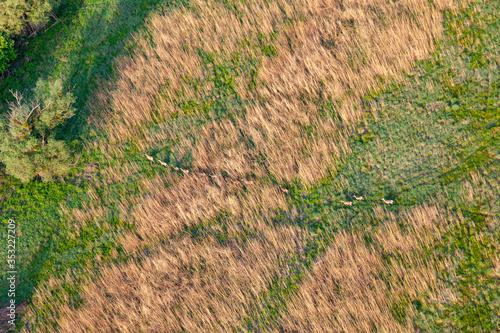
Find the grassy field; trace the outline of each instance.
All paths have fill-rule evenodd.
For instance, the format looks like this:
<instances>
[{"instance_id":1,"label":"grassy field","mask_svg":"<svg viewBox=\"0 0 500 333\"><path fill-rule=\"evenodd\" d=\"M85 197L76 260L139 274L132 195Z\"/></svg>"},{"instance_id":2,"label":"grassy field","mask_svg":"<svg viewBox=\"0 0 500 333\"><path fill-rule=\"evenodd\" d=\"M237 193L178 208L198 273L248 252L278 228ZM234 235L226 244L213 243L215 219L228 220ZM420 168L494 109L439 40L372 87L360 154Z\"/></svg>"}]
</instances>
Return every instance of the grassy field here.
<instances>
[{"instance_id":1,"label":"grassy field","mask_svg":"<svg viewBox=\"0 0 500 333\"><path fill-rule=\"evenodd\" d=\"M167 2L153 1L85 1L67 1L56 14L59 20L48 22L46 31L39 32L37 36L26 40L18 51L22 56L0 83L1 104L0 109L5 110L12 97L10 91L18 90L28 96L39 78L61 77L65 83L65 87L73 92L77 98L78 113L58 133L75 150L75 167L64 181L45 184L34 182L23 184L2 173L1 178L1 196L2 226L6 227L7 219L15 219L20 232L18 240L18 259L20 275L17 300L21 303L30 298L37 284L55 274L62 274L72 267L78 267L95 256L96 252L108 252L113 243L111 236L101 237L107 232L91 226L82 232L82 237L72 238L72 227L61 213L60 204L70 207L82 207L82 202L89 202L93 199L87 195L88 189L93 188L98 172L94 164L99 162L99 157L94 154L87 154L82 149L89 130L87 119L90 111L85 105L99 84L113 79L113 59L129 53L134 45L129 42L132 33L138 31L153 10L167 10L178 5ZM6 249L6 239L2 238L2 255ZM6 301L6 292L1 292L1 304ZM1 279L2 290L6 290L5 278Z\"/></svg>"},{"instance_id":2,"label":"grassy field","mask_svg":"<svg viewBox=\"0 0 500 333\"><path fill-rule=\"evenodd\" d=\"M499 138L500 111L499 4L483 1L463 3L406 1L403 5L381 0L368 4L348 1L330 2L193 1L186 3L151 1L130 1L70 7L60 14L61 20L23 50L27 58L1 85L6 100L8 88L31 88L38 77L61 75L78 98L79 113L60 132L75 147L78 162L70 175L59 182L20 184L4 175L1 206L5 219L14 218L20 226L20 302L29 301L22 324L36 331L370 331L494 331L499 323ZM143 154L154 156L152 163Z\"/></svg>"},{"instance_id":3,"label":"grassy field","mask_svg":"<svg viewBox=\"0 0 500 333\"><path fill-rule=\"evenodd\" d=\"M359 127L366 133L352 137L352 154L344 158L339 173L325 184L310 190L306 196L297 201L308 218L316 215L320 220L321 230L346 230L345 234L317 234L330 246L320 258L321 263L306 275L305 283L288 303L288 310L277 311L280 317L273 317L269 311L263 311L264 318L271 316L272 327L288 330L322 331L327 321L331 330L359 331L375 327L391 331L404 331L413 329L488 332L498 328L498 277L499 158L498 122L500 118L498 92L498 20L494 17L500 8L491 3L447 17L447 35L434 55L417 66L405 84L384 94L366 98L367 108L374 115ZM342 206L340 199L354 202L353 206ZM392 199L394 204L384 205L380 198ZM354 195L363 195L364 201L354 200ZM462 29L474 21L478 26ZM300 223L319 224L314 219ZM352 294L359 295L358 301L353 300Z\"/></svg>"}]
</instances>

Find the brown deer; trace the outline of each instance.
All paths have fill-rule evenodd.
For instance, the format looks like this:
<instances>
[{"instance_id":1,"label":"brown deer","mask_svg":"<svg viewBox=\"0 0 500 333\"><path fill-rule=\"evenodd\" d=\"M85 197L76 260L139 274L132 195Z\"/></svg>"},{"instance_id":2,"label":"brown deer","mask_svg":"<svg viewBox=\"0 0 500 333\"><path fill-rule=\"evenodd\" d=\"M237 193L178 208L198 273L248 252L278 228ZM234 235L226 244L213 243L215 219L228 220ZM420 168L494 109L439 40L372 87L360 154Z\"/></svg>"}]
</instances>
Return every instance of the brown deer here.
<instances>
[{"instance_id":1,"label":"brown deer","mask_svg":"<svg viewBox=\"0 0 500 333\"><path fill-rule=\"evenodd\" d=\"M289 191L281 186L280 184L279 186L280 190L285 193L288 194L289 194Z\"/></svg>"}]
</instances>

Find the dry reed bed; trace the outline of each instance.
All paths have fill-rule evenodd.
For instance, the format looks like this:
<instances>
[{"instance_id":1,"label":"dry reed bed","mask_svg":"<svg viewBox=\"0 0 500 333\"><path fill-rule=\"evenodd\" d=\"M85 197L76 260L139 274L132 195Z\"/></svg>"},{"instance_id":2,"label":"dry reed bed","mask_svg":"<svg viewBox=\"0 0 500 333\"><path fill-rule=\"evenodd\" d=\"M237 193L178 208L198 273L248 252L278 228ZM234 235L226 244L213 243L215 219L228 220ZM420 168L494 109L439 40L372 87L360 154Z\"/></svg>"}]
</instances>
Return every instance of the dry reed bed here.
<instances>
[{"instance_id":1,"label":"dry reed bed","mask_svg":"<svg viewBox=\"0 0 500 333\"><path fill-rule=\"evenodd\" d=\"M322 259L307 276L297 295L292 298L288 306L288 312L280 318L278 325L286 332L366 332L374 330L386 332L406 332L413 331L412 319L416 318L416 311L410 300L416 299L425 294L429 294L432 301L436 301L446 293L448 298L453 296L436 276L436 271L452 266L448 259L432 257L424 261L425 248L440 240L441 233L446 231L448 214L438 207L424 205L413 209L397 217L386 212L379 213L388 221L374 236L371 232L368 236L373 237L373 244L367 245L361 233L344 232L337 236ZM397 320L393 311L398 305L407 315L402 322Z\"/></svg>"},{"instance_id":2,"label":"dry reed bed","mask_svg":"<svg viewBox=\"0 0 500 333\"><path fill-rule=\"evenodd\" d=\"M205 80L201 57L197 50L216 53L223 59L230 59L233 54L255 57L261 61L256 89L250 90L247 85L248 77L237 78L236 90L244 100L265 101L246 106L246 116L222 125L216 121L207 124L204 130L193 128L191 134L198 132L201 137L193 147L193 140L182 137L177 149L181 152L193 151L196 168L217 170L221 168L230 173L243 174L261 166L255 162L256 156L265 156L269 170L279 178L289 181L298 177L306 183L310 183L322 177L326 169L340 152L349 150L338 135L339 129L331 120L318 116L318 104L327 100L342 101L337 114L347 123L358 120L363 116L359 98L364 94L382 86L380 80L401 79L401 72L410 70L414 62L425 57L433 49L433 41L441 32L441 9L446 7L447 1L437 1L435 6L421 0L411 0L395 3L386 0L370 1L282 1L266 2L256 0L245 3L235 2L235 12L214 1L193 1L190 9L179 9L166 16L155 16L149 24L154 46L140 36L136 40L141 50L135 57L121 61L118 66L119 80L116 86L102 89L90 108L109 109L107 117L98 111L99 125L112 143L134 138L140 149L151 149L172 138L169 130L149 132L147 124L151 122L165 122L161 126L168 127L169 115L180 112L179 105L187 101L202 100L214 84ZM266 58L254 47L258 33L268 35L278 31L278 38L272 43L276 51L276 57ZM198 89L184 83L187 78L197 81L202 87ZM256 148L251 149L237 142L252 140ZM312 126L316 132L312 136L304 131L304 126ZM102 149L115 151L104 142L98 142ZM234 161L235 151L245 158Z\"/></svg>"},{"instance_id":3,"label":"dry reed bed","mask_svg":"<svg viewBox=\"0 0 500 333\"><path fill-rule=\"evenodd\" d=\"M144 188L149 195L136 201L133 209L128 218L133 220L137 226L135 233L128 234L121 243L127 251L131 252L153 241L157 241L169 234L173 234L185 226L192 226L201 221L209 220L222 211L230 212L236 221L245 215L268 215L278 208L286 206L286 197L274 186L261 185L257 186L248 186L245 192L241 192L241 184L235 184L220 177L214 181L206 177L192 176L181 180L172 187L165 188L161 177L144 180ZM124 206L122 211L126 211L131 206Z\"/></svg>"},{"instance_id":4,"label":"dry reed bed","mask_svg":"<svg viewBox=\"0 0 500 333\"><path fill-rule=\"evenodd\" d=\"M166 236L176 234L185 227L191 227L201 222L210 220L222 211L230 213L236 221L245 215L262 216L270 216L276 210L286 206L287 202L286 195L276 186L261 184L254 181L245 183L220 176L212 177L205 175L194 174L188 177L183 176L178 173L158 174L150 178L145 178L140 181L140 190L138 194L131 194L121 200L117 205L120 218L135 224L135 231L127 234L121 239L121 244L128 253L136 252L141 248L160 241ZM88 203L83 202L83 208L69 210L62 204L61 209L68 223L72 223L73 236L77 238L82 227L89 223L98 225L105 224L110 212L97 195L90 189L86 194L93 200Z\"/></svg>"},{"instance_id":5,"label":"dry reed bed","mask_svg":"<svg viewBox=\"0 0 500 333\"><path fill-rule=\"evenodd\" d=\"M120 206L122 218L137 224L137 231L126 236L121 242L128 251L132 252L151 242L177 232L182 226L213 218L221 209L233 212L233 226L253 215L261 214L286 205L286 197L265 180L269 171L280 181L290 181L297 178L307 185L321 178L339 155L349 151L340 128L332 119L319 116L319 103L330 99L342 102L336 111L346 125L362 118L360 95L382 86L379 79L401 79L400 73L410 69L415 60L421 59L432 50L433 41L441 31L441 12L449 3L437 0L434 6L423 0L389 1L254 1L235 4L237 11L231 11L216 1L193 1L190 9L178 9L167 15L153 17L149 26L154 46L138 35L139 52L132 58L122 60L118 65L119 80L113 88L103 87L90 107L95 109L93 122L106 136L106 140L90 143L111 159L122 158L125 154L119 143L130 139L143 151L162 147L162 143L171 140L173 131L169 123L170 115L178 113L186 119L185 134L174 148L181 154L191 152L194 158L193 170L225 171L234 178L256 177L258 181L251 187L198 177L192 171L188 176L160 175L141 181L142 194L124 198ZM84 286L84 306L76 311L66 304L54 304L62 331L142 331L173 331L183 327L190 331L219 331L239 326L249 307L267 287L273 272L282 258L297 246L300 232L292 228L276 228L251 220L261 237L243 246L220 246L210 237L199 244L184 238L177 239L154 255L141 261L104 269L99 278L95 277ZM178 105L191 100L203 99L214 83L204 81L203 66L197 48L216 53L224 60L236 52L260 59L256 89L248 89L248 77L237 78L236 91L243 100L263 101L245 105L245 116L238 115L234 120L211 121L200 129L191 124L188 115L183 115ZM269 34L276 31L278 35L273 44L277 55L268 59L254 48L257 33ZM120 166L112 162L104 171L112 181L121 181L139 169L132 163ZM36 295L35 305L50 302L49 290L60 283L54 279ZM93 210L99 219L106 214L94 206L88 213L79 212L76 223L85 223L92 219ZM204 84L199 90L183 83L188 78ZM149 131L148 123L156 123L160 130ZM205 268L192 271L188 267L201 267Z\"/></svg>"},{"instance_id":6,"label":"dry reed bed","mask_svg":"<svg viewBox=\"0 0 500 333\"><path fill-rule=\"evenodd\" d=\"M95 277L85 285L82 296L86 301L85 305L76 311L65 305L59 309L61 332L142 332L146 331L163 332L186 331L193 332L224 331L238 327L248 314L255 300L268 286L275 273L275 268L304 241L303 231L293 227L271 227L260 220L243 220L244 225L255 227L259 230L258 236L242 242L240 226L236 225L229 225L229 234L235 236L222 247L214 237L206 237L200 242L187 236L176 238L150 256L142 255L140 261L134 260L120 266L114 266L103 269L99 278ZM48 290L41 290L35 302L48 302L42 298L48 294Z\"/></svg>"},{"instance_id":7,"label":"dry reed bed","mask_svg":"<svg viewBox=\"0 0 500 333\"><path fill-rule=\"evenodd\" d=\"M232 11L214 1L193 1L191 9L178 9L166 16L155 16L149 25L154 45L139 36L137 40L141 50L132 58L122 60L117 67L120 78L114 88L103 87L92 107L96 108L95 122L111 142L92 142L93 147L99 147L111 160L125 156L121 146L112 144L131 139L143 151L160 148L175 135L175 125L170 125L169 114L178 113L187 120L178 143L172 147L180 156L191 153L194 158L193 170L207 170L219 174L223 171L236 178L255 177L266 178L269 172L279 181L299 180L308 184L320 179L340 154L350 151L344 139L346 128L343 133L331 118L318 116L318 103L329 99L343 101L337 111L346 124L362 117L359 96L380 86L378 78L398 79L402 70L409 70L414 61L423 58L432 48L433 39L439 35L441 28L440 10L446 6L443 1L434 6L425 1L410 0L395 4L391 1L374 1L325 1L321 2L279 1L264 4L260 1L236 4L237 11ZM123 203L122 217L138 224L141 239L156 239L172 232L182 225L195 223L198 218L210 218L228 191L198 178L191 173L186 181L176 176L161 176L153 180L144 179L144 193ZM261 60L256 89L248 89L246 76L239 79L236 89L242 98L261 102L248 104L245 116L209 122L200 128L193 125L188 115L183 115L179 105L193 99L203 99L205 93L213 88L213 82L203 81L204 69L197 49L217 53L224 59L230 59L235 52ZM280 206L284 199L275 200L277 192L260 184L245 198L260 195L261 199L239 204L254 209L251 202L259 204L269 201L273 207ZM276 57L266 58L254 47L258 32L265 35L278 31L275 43ZM137 168L132 163L121 166L114 163L104 171L111 180L118 181L132 175ZM198 89L185 83L186 78L198 80ZM159 122L157 130L149 131L148 122ZM126 247L132 249L131 240L128 236ZM111 110L106 113L97 113L103 109Z\"/></svg>"}]
</instances>

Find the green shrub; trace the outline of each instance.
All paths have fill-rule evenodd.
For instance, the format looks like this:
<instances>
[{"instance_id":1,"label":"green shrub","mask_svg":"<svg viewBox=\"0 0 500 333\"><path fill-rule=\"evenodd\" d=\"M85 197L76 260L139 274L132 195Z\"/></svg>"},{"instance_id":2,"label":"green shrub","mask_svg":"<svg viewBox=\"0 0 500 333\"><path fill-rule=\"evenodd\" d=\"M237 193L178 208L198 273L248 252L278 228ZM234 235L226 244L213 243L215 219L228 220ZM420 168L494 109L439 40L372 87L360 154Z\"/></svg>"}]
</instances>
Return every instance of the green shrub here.
<instances>
[{"instance_id":1,"label":"green shrub","mask_svg":"<svg viewBox=\"0 0 500 333\"><path fill-rule=\"evenodd\" d=\"M26 26L28 26L33 29L44 25L47 21L51 12L60 1L58 0L2 0L0 3L0 31L5 32L12 36L20 34Z\"/></svg>"},{"instance_id":2,"label":"green shrub","mask_svg":"<svg viewBox=\"0 0 500 333\"><path fill-rule=\"evenodd\" d=\"M12 61L16 58L16 54L14 50L14 42L6 35L0 32L0 74L4 72L8 67Z\"/></svg>"},{"instance_id":3,"label":"green shrub","mask_svg":"<svg viewBox=\"0 0 500 333\"><path fill-rule=\"evenodd\" d=\"M13 93L16 101L10 104L10 110L0 122L0 160L6 167L6 172L24 182L28 182L35 177L39 177L46 181L63 174L67 171L68 167L69 152L64 142L56 140L54 128L62 123L74 114L73 104L75 100L71 93L63 94L62 80L48 81L40 80L35 89L35 99L30 102L24 102L21 94Z\"/></svg>"}]
</instances>

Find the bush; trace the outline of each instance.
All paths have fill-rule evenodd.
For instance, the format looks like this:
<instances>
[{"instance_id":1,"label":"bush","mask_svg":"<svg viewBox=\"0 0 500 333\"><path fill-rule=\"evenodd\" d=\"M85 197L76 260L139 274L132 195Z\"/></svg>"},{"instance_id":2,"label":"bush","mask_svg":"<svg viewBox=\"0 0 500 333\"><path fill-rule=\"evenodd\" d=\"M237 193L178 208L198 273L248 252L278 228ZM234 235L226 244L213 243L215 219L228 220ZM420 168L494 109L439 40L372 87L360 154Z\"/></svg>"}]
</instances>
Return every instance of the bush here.
<instances>
[{"instance_id":1,"label":"bush","mask_svg":"<svg viewBox=\"0 0 500 333\"><path fill-rule=\"evenodd\" d=\"M45 24L49 17L50 12L59 4L59 0L2 0L0 3L0 31L5 32L10 35L19 35L27 25L34 29Z\"/></svg>"},{"instance_id":2,"label":"bush","mask_svg":"<svg viewBox=\"0 0 500 333\"><path fill-rule=\"evenodd\" d=\"M0 32L0 74L4 72L8 67L12 61L16 58L16 54L14 50L14 42L6 35Z\"/></svg>"},{"instance_id":3,"label":"bush","mask_svg":"<svg viewBox=\"0 0 500 333\"><path fill-rule=\"evenodd\" d=\"M71 107L75 100L71 93L63 94L62 80L48 81L40 80L37 84L35 91L35 99L30 102L23 102L23 96L18 93L13 93L16 102L10 103L10 110L4 119L0 120L0 160L6 167L6 172L24 182L28 182L35 177L39 177L46 182L56 176L63 175L68 169L69 152L64 142L56 140L54 128L73 115L75 110Z\"/></svg>"}]
</instances>

